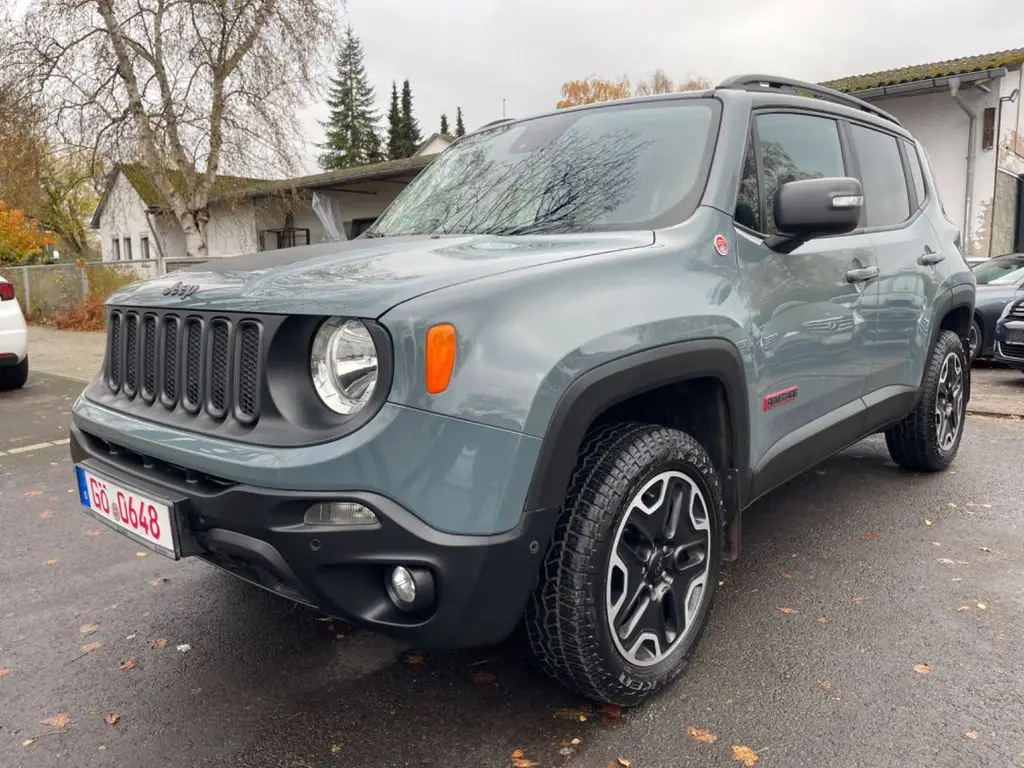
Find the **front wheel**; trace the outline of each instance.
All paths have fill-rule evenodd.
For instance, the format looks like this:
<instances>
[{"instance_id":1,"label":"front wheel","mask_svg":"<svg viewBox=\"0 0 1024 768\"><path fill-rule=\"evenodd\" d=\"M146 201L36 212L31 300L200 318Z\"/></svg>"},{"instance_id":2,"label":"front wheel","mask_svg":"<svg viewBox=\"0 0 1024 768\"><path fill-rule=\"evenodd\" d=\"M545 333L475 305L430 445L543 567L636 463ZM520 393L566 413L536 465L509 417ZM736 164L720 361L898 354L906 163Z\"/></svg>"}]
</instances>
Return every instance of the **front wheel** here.
<instances>
[{"instance_id":1,"label":"front wheel","mask_svg":"<svg viewBox=\"0 0 1024 768\"><path fill-rule=\"evenodd\" d=\"M544 570L524 618L531 646L542 669L561 683L594 700L626 706L636 705L674 679L683 669L708 620L722 562L723 520L720 481L709 456L696 440L682 431L654 425L617 423L590 434L580 454L555 536L547 553Z\"/></svg>"},{"instance_id":2,"label":"front wheel","mask_svg":"<svg viewBox=\"0 0 1024 768\"><path fill-rule=\"evenodd\" d=\"M941 332L932 351L925 373L918 403L914 411L884 434L891 458L903 468L918 471L939 471L949 466L956 454L962 437L966 410L968 379L970 372L963 345L956 333L947 330Z\"/></svg>"}]
</instances>

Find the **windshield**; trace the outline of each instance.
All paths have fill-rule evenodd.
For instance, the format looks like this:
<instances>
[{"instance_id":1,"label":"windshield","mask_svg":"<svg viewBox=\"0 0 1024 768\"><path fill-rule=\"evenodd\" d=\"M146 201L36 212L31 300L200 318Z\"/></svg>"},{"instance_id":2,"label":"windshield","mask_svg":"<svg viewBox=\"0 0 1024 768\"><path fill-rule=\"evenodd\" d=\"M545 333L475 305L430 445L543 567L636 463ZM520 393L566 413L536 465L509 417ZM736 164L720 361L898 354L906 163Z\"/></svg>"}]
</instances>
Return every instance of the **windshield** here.
<instances>
[{"instance_id":1,"label":"windshield","mask_svg":"<svg viewBox=\"0 0 1024 768\"><path fill-rule=\"evenodd\" d=\"M976 284L981 285L991 284L996 285L1014 285L1024 278L1024 255L1013 255L993 258L975 266Z\"/></svg>"},{"instance_id":2,"label":"windshield","mask_svg":"<svg viewBox=\"0 0 1024 768\"><path fill-rule=\"evenodd\" d=\"M696 206L707 174L719 108L716 100L703 98L671 100L564 112L496 127L464 138L443 153L401 194L370 230L369 236L461 233L506 235L656 228L686 219Z\"/></svg>"}]
</instances>

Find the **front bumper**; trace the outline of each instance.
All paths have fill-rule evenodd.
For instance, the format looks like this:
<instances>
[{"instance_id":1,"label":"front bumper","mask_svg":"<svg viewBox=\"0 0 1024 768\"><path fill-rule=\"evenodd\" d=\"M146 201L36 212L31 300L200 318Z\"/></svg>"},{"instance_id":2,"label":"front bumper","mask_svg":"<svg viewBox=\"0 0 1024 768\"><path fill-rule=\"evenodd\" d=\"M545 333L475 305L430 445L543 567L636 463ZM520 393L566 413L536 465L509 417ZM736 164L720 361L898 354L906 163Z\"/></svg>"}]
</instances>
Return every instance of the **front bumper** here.
<instances>
[{"instance_id":1,"label":"front bumper","mask_svg":"<svg viewBox=\"0 0 1024 768\"><path fill-rule=\"evenodd\" d=\"M252 583L326 613L399 638L423 648L472 647L497 643L513 630L531 593L554 526L554 510L525 514L513 530L490 536L463 535L440 532L380 493L357 491L340 492L277 490L240 483L230 483L128 450L72 425L71 451L74 461L128 485L141 484L170 498L183 498L178 519L182 556L197 556ZM417 615L403 612L391 601L385 586L388 573L396 564L429 568L435 580L434 604ZM318 501L356 501L372 509L380 521L375 529L304 525L304 510Z\"/></svg>"}]
</instances>

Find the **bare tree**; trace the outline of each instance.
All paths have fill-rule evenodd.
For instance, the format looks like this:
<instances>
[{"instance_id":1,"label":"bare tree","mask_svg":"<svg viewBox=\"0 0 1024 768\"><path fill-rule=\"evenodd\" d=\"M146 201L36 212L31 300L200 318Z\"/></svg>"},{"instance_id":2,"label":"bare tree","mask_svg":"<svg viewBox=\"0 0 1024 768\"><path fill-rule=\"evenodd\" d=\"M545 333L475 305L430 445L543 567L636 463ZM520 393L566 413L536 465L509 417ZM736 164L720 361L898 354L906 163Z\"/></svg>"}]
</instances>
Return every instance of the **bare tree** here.
<instances>
[{"instance_id":1,"label":"bare tree","mask_svg":"<svg viewBox=\"0 0 1024 768\"><path fill-rule=\"evenodd\" d=\"M40 103L47 105L47 126L63 143L87 148L106 161L142 161L162 198L182 227L189 257L205 258L209 207L221 169L265 178L296 170L297 109L320 90L320 76L328 61L343 0L32 0L6 46L6 63L39 87Z\"/></svg>"}]
</instances>

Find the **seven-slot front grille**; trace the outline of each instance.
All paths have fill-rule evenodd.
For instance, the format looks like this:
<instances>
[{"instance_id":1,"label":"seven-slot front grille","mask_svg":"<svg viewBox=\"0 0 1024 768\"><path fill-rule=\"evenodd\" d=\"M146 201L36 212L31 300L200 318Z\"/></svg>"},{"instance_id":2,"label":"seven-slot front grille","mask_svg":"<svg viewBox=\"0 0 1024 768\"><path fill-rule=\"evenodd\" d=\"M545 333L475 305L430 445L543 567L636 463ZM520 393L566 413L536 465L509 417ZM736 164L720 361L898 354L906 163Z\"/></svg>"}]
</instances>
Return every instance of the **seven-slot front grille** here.
<instances>
[{"instance_id":1,"label":"seven-slot front grille","mask_svg":"<svg viewBox=\"0 0 1024 768\"><path fill-rule=\"evenodd\" d=\"M204 411L213 419L224 420L230 416L242 424L251 425L259 419L259 395L263 364L260 322L247 317L233 321L224 317L195 314L141 310L113 309L108 322L107 385L114 394L132 400L139 398L148 405L160 404L169 409L180 408L194 417Z\"/></svg>"}]
</instances>

